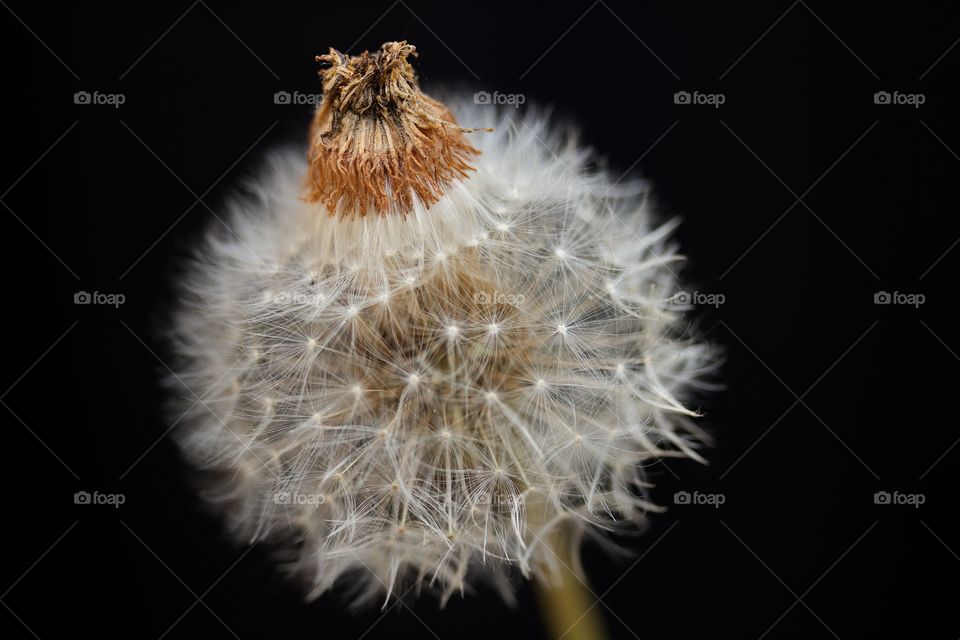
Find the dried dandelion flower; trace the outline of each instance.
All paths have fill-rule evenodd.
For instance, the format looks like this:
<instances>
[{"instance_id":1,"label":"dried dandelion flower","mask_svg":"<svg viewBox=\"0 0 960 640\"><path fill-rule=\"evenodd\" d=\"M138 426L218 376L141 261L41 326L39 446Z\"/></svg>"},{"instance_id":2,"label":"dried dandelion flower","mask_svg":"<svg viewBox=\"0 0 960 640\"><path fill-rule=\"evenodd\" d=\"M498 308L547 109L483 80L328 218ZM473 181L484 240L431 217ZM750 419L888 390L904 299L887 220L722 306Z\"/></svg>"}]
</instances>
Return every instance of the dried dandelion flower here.
<instances>
[{"instance_id":1,"label":"dried dandelion flower","mask_svg":"<svg viewBox=\"0 0 960 640\"><path fill-rule=\"evenodd\" d=\"M675 248L669 241L672 224L656 226L644 183L616 184L605 172L588 169L590 153L554 132L540 114L508 114L464 100L450 100L451 109L419 92L408 58L415 48L401 41L351 59L335 51L322 57L325 96L311 128L309 147L276 154L247 196L229 205L230 233L211 233L184 284L184 300L173 327L181 379L203 399L188 395L176 407L187 415L177 437L188 457L215 477L208 495L222 510L239 540L274 542L284 553L286 567L305 580L313 598L350 576L358 604L426 588L445 599L483 578L511 597L511 569L549 581L575 560L583 536L641 523L656 506L648 498L644 467L666 457L694 457L704 435L691 421L697 414L683 405L713 364L710 348L685 336L676 303ZM469 134L452 115L493 132Z\"/></svg>"},{"instance_id":2,"label":"dried dandelion flower","mask_svg":"<svg viewBox=\"0 0 960 640\"><path fill-rule=\"evenodd\" d=\"M371 209L382 214L391 210L405 217L417 199L427 207L437 201L448 183L467 176L470 156L480 153L463 139L463 133L473 131L456 126L453 116L445 106L420 92L407 57L416 55L415 48L405 42L386 43L379 52L350 58L332 48L326 56L317 56L317 60L330 66L322 73L324 99L311 124L308 176L311 202L322 200L328 212L364 216Z\"/></svg>"}]
</instances>

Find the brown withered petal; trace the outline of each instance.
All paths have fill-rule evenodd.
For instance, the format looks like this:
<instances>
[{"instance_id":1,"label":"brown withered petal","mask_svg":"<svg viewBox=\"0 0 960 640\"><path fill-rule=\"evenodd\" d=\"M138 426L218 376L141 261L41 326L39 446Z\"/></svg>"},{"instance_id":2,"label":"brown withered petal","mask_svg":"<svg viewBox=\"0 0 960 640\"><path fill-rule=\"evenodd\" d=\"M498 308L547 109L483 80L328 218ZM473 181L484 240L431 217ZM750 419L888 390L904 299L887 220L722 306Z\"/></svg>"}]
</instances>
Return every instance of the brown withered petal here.
<instances>
[{"instance_id":1,"label":"brown withered petal","mask_svg":"<svg viewBox=\"0 0 960 640\"><path fill-rule=\"evenodd\" d=\"M436 202L450 183L468 176L470 157L480 153L466 141L463 134L474 130L459 126L447 107L421 92L408 56L416 56L416 48L405 41L384 43L378 52L349 57L331 48L329 55L317 56L317 61L328 65L322 72L324 97L311 123L307 201L324 203L330 215L364 216L371 212L381 215L396 213L405 217L416 197L428 206Z\"/></svg>"}]
</instances>

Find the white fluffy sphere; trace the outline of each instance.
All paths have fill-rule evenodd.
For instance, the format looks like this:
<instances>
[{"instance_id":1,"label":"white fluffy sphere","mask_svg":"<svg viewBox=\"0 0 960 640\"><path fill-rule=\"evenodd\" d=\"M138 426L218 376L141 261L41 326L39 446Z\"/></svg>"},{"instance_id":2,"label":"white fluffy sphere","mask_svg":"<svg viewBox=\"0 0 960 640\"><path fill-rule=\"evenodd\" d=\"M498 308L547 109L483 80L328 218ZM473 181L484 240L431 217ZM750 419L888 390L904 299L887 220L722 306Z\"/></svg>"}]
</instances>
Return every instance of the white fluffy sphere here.
<instances>
[{"instance_id":1,"label":"white fluffy sphere","mask_svg":"<svg viewBox=\"0 0 960 640\"><path fill-rule=\"evenodd\" d=\"M710 348L688 337L675 300L677 256L669 241L670 223L657 227L644 182L616 183L605 172L588 168L590 153L552 132L541 114L504 113L463 100L448 103L460 122L496 130L468 135L480 152L470 177L455 183L429 208L417 202L408 216L337 217L303 199L304 149L277 154L248 194L234 200L227 210L229 230L213 228L186 282L174 333L180 363L177 374L203 401L187 394L176 407L187 414L177 438L191 461L214 474L209 493L242 541L271 540L285 550L289 568L307 581L313 597L351 573L359 602L405 592L409 586L430 587L445 599L475 575L490 578L509 594L508 570L549 575L558 566L551 541L558 530L574 545L586 534L641 521L651 508L643 468L664 456L693 456L703 437L684 404L713 364Z\"/></svg>"}]
</instances>

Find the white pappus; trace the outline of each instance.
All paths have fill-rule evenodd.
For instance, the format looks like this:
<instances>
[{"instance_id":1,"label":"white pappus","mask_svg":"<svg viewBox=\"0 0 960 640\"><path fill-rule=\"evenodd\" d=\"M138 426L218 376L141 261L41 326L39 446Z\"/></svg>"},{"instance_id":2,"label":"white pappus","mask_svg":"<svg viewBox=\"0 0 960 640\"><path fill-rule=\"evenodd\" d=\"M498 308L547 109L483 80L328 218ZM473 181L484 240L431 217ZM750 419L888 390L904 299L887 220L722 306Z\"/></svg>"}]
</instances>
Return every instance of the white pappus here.
<instances>
[{"instance_id":1,"label":"white pappus","mask_svg":"<svg viewBox=\"0 0 960 640\"><path fill-rule=\"evenodd\" d=\"M657 224L645 182L619 182L591 166L591 153L552 129L543 113L472 104L469 98L446 102L458 121L494 130L468 134L478 152L469 177L448 182L432 205L415 198L403 215L331 215L324 203L303 198L309 155L300 147L274 154L246 194L228 203L224 227L212 229L190 268L172 330L179 379L195 392L173 401L178 415L187 412L176 438L190 461L210 473L206 496L222 511L238 541L272 541L291 572L304 579L313 598L350 575L358 605L426 588L444 600L482 578L510 597L512 571L548 578L558 570L557 543L577 550L584 536L642 522L655 509L643 468L667 456L701 459L696 450L707 440L688 404L696 390L706 389L716 358L713 348L687 334L680 307L674 303L680 257L670 239L673 223Z\"/></svg>"}]
</instances>

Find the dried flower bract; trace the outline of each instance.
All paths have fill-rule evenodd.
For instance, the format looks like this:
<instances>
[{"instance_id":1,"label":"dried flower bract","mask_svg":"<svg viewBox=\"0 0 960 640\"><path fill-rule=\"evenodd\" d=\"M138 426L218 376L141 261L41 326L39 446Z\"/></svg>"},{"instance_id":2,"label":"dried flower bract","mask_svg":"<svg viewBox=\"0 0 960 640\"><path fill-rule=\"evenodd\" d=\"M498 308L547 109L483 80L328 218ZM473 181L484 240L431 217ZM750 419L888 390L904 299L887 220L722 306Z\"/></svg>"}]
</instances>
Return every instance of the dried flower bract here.
<instances>
[{"instance_id":1,"label":"dried flower bract","mask_svg":"<svg viewBox=\"0 0 960 640\"><path fill-rule=\"evenodd\" d=\"M480 153L465 140L463 134L472 130L458 126L454 117L444 105L421 92L407 57L416 55L415 47L402 41L385 43L378 52L349 57L333 49L316 59L330 66L322 71L324 97L311 126L309 157L309 202L322 201L331 215L363 216L372 211L380 215L395 212L405 216L416 198L428 206L436 201L450 182L467 177L470 157Z\"/></svg>"}]
</instances>

